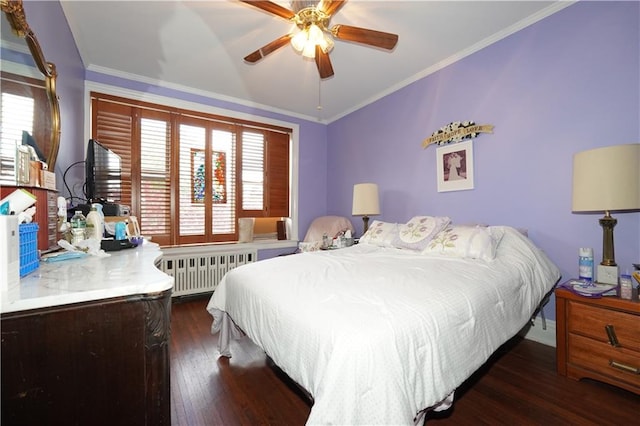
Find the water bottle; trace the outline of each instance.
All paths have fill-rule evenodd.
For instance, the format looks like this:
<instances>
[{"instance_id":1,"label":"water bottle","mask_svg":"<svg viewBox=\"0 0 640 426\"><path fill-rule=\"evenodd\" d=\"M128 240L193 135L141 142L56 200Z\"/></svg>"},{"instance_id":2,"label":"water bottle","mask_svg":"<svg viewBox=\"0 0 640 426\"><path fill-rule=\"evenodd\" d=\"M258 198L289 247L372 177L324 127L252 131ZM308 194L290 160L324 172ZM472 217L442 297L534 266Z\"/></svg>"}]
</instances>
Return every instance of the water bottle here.
<instances>
[{"instance_id":1,"label":"water bottle","mask_svg":"<svg viewBox=\"0 0 640 426\"><path fill-rule=\"evenodd\" d=\"M593 257L593 248L579 248L579 279L591 282L593 279L594 262Z\"/></svg>"},{"instance_id":2,"label":"water bottle","mask_svg":"<svg viewBox=\"0 0 640 426\"><path fill-rule=\"evenodd\" d=\"M71 220L71 227L72 239L71 244L76 245L86 239L86 219L81 211L75 211L75 213Z\"/></svg>"}]
</instances>

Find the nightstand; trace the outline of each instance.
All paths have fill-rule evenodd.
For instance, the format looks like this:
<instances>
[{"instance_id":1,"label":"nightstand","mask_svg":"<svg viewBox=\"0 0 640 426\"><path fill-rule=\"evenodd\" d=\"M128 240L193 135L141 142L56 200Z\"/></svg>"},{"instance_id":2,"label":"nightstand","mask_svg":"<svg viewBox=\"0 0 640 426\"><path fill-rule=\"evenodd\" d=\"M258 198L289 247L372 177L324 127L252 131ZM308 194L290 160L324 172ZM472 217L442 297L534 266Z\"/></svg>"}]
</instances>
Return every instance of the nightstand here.
<instances>
[{"instance_id":1,"label":"nightstand","mask_svg":"<svg viewBox=\"0 0 640 426\"><path fill-rule=\"evenodd\" d=\"M640 306L637 290L634 290L633 300L627 300L614 296L607 296L600 298L590 298L577 295L568 290L559 288L555 290L556 306L557 373L573 379L589 378L615 385L640 395Z\"/></svg>"}]
</instances>

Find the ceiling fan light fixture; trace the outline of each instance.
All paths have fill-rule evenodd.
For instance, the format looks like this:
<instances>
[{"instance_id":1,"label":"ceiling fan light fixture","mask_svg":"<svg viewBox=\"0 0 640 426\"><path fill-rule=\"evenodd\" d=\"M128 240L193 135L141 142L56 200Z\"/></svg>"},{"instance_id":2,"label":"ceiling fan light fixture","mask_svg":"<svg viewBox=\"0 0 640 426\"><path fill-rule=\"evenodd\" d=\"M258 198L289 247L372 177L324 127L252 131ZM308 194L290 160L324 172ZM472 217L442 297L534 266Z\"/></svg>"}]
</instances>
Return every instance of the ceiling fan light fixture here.
<instances>
[{"instance_id":1,"label":"ceiling fan light fixture","mask_svg":"<svg viewBox=\"0 0 640 426\"><path fill-rule=\"evenodd\" d=\"M303 31L299 31L296 35L291 38L291 44L294 49L298 52L302 52L304 48L308 41L309 35L307 31L305 30L301 30Z\"/></svg>"},{"instance_id":2,"label":"ceiling fan light fixture","mask_svg":"<svg viewBox=\"0 0 640 426\"><path fill-rule=\"evenodd\" d=\"M333 48L334 44L333 40L316 24L311 24L303 29L291 38L291 44L294 49L305 57L313 59L315 56L315 47L319 46L325 54Z\"/></svg>"},{"instance_id":3,"label":"ceiling fan light fixture","mask_svg":"<svg viewBox=\"0 0 640 426\"><path fill-rule=\"evenodd\" d=\"M321 29L315 24L311 24L308 28L309 38L309 42L313 44L314 46L320 44L324 39L324 35Z\"/></svg>"},{"instance_id":4,"label":"ceiling fan light fixture","mask_svg":"<svg viewBox=\"0 0 640 426\"><path fill-rule=\"evenodd\" d=\"M291 10L271 0L260 1L250 0L239 0L242 2L284 19L294 24L300 30L296 33L291 32L276 39L248 55L244 58L247 63L254 63L284 46L290 43L295 51L306 57L314 59L321 79L327 79L335 74L328 54L334 46L334 41L339 40L352 42L388 50L393 50L398 40L398 35L355 26L338 24L330 27L329 23L332 17L348 0L296 0L291 2Z\"/></svg>"},{"instance_id":5,"label":"ceiling fan light fixture","mask_svg":"<svg viewBox=\"0 0 640 426\"><path fill-rule=\"evenodd\" d=\"M332 50L334 46L334 42L333 41L330 37L324 36L322 40L319 45L324 53L327 53Z\"/></svg>"},{"instance_id":6,"label":"ceiling fan light fixture","mask_svg":"<svg viewBox=\"0 0 640 426\"><path fill-rule=\"evenodd\" d=\"M308 42L304 47L302 51L302 56L307 58L314 59L315 57L315 44Z\"/></svg>"}]
</instances>

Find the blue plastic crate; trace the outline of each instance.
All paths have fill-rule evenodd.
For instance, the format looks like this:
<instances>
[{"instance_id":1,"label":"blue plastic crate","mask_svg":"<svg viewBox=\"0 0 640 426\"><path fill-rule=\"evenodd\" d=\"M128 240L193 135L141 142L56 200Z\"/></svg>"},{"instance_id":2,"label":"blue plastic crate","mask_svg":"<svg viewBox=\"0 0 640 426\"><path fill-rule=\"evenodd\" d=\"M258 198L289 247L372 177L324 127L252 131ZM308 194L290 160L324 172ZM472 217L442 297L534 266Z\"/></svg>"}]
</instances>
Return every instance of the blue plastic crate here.
<instances>
[{"instance_id":1,"label":"blue plastic crate","mask_svg":"<svg viewBox=\"0 0 640 426\"><path fill-rule=\"evenodd\" d=\"M39 227L37 223L19 224L19 235L20 247L19 251L20 257L20 277L23 277L37 269L39 266L39 259L37 245L37 234Z\"/></svg>"}]
</instances>

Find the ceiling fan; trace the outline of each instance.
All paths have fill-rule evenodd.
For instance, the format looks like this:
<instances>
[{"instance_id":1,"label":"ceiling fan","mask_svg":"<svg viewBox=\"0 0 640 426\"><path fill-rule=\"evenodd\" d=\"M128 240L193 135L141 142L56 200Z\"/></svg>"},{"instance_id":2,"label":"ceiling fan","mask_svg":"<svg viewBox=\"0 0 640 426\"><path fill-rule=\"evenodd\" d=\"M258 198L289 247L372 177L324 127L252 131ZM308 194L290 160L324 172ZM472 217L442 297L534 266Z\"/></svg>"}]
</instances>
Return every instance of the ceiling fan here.
<instances>
[{"instance_id":1,"label":"ceiling fan","mask_svg":"<svg viewBox=\"0 0 640 426\"><path fill-rule=\"evenodd\" d=\"M315 60L321 80L335 75L328 55L333 46L333 38L340 40L350 41L388 50L393 50L398 40L398 35L374 30L339 24L329 27L330 18L345 4L347 0L338 0L304 1L295 0L291 2L293 11L270 1L263 1L241 0L243 2L295 23L300 30L298 33L285 34L246 56L244 60L250 63L255 63L280 48L291 42L292 46L304 56Z\"/></svg>"}]
</instances>

